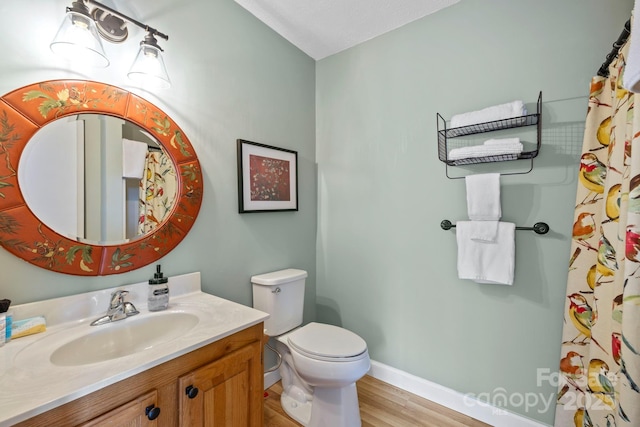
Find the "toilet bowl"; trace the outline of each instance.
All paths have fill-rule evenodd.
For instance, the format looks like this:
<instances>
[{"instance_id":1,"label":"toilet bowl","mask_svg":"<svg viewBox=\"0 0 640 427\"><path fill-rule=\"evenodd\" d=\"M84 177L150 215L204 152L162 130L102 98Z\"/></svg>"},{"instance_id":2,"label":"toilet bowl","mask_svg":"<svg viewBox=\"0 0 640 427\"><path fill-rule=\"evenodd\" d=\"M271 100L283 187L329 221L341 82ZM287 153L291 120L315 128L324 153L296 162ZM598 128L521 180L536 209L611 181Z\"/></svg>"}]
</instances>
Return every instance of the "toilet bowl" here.
<instances>
[{"instance_id":1,"label":"toilet bowl","mask_svg":"<svg viewBox=\"0 0 640 427\"><path fill-rule=\"evenodd\" d=\"M279 370L282 380L283 391L281 397L281 405L287 414L305 427L356 427L361 425L357 392L355 383L370 370L370 360L366 342L355 333L341 327L314 322L302 326L306 270L287 269L251 277L254 308L269 313L270 317L265 322L265 334L276 339L276 349L282 358Z\"/></svg>"},{"instance_id":2,"label":"toilet bowl","mask_svg":"<svg viewBox=\"0 0 640 427\"><path fill-rule=\"evenodd\" d=\"M370 360L366 344L363 339L351 331L335 326L312 322L291 332L277 337L277 348L283 358L280 368L283 387L281 402L284 411L293 419L305 426L314 427L318 426L349 427L361 425L356 387L355 382L364 376L370 368Z\"/></svg>"}]
</instances>

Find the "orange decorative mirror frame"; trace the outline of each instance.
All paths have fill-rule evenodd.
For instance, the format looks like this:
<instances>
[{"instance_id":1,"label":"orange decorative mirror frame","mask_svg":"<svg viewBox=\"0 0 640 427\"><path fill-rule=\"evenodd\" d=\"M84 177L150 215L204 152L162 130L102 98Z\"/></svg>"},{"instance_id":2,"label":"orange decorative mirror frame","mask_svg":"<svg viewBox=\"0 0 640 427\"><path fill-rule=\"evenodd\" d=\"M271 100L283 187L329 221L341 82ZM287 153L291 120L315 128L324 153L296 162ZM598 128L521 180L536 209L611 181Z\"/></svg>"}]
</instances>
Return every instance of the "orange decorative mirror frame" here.
<instances>
[{"instance_id":1,"label":"orange decorative mirror frame","mask_svg":"<svg viewBox=\"0 0 640 427\"><path fill-rule=\"evenodd\" d=\"M121 88L97 82L78 80L53 80L34 84L10 92L0 98L0 245L13 254L34 265L52 271L74 275L95 276L123 273L153 263L176 247L193 226L201 206L203 191L203 184L201 168L194 150L185 134L168 115L146 100ZM178 181L176 201L171 211L153 231L133 241L109 245L88 244L59 234L40 221L27 205L18 180L18 169L23 149L37 131L54 120L80 113L104 114L135 123L156 138L173 162ZM65 185L51 180L52 192L59 185Z\"/></svg>"}]
</instances>

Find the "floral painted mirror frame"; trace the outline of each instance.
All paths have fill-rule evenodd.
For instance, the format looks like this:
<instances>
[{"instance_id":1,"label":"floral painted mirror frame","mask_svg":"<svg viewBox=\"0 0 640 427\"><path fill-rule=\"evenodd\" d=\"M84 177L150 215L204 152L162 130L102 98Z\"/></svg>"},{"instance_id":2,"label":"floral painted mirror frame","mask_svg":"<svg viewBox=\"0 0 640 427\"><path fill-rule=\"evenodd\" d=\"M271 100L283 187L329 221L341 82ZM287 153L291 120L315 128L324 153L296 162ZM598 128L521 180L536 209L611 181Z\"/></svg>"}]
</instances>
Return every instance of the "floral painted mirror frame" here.
<instances>
[{"instance_id":1,"label":"floral painted mirror frame","mask_svg":"<svg viewBox=\"0 0 640 427\"><path fill-rule=\"evenodd\" d=\"M34 265L52 271L73 275L98 276L123 273L153 263L176 247L193 226L202 203L203 185L201 168L194 150L185 134L167 114L146 100L121 88L101 83L81 80L51 80L22 87L0 97L0 245L13 254ZM76 241L60 235L39 220L27 206L18 182L18 168L24 147L40 128L57 119L79 113L93 113L110 115L133 122L153 135L161 144L173 162L178 177L178 192L175 205L162 224L144 237L131 242L103 246ZM56 186L65 184L52 181L52 192Z\"/></svg>"}]
</instances>

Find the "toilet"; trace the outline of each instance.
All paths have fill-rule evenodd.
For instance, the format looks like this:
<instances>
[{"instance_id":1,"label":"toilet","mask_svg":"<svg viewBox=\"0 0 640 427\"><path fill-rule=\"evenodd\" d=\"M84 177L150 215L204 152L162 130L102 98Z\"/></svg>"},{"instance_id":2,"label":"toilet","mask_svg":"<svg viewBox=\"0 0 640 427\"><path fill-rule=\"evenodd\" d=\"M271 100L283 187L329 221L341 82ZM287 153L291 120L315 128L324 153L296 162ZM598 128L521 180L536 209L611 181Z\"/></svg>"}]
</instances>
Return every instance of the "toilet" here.
<instances>
[{"instance_id":1,"label":"toilet","mask_svg":"<svg viewBox=\"0 0 640 427\"><path fill-rule=\"evenodd\" d=\"M356 384L370 369L370 360L366 342L355 333L340 327L314 322L302 326L306 271L297 269L286 269L252 277L253 307L271 315L265 322L265 334L276 338L276 350L283 356L279 370L282 380L283 391L281 397L281 405L286 413L303 426L314 427L326 426L337 427L348 427L361 426Z\"/></svg>"}]
</instances>

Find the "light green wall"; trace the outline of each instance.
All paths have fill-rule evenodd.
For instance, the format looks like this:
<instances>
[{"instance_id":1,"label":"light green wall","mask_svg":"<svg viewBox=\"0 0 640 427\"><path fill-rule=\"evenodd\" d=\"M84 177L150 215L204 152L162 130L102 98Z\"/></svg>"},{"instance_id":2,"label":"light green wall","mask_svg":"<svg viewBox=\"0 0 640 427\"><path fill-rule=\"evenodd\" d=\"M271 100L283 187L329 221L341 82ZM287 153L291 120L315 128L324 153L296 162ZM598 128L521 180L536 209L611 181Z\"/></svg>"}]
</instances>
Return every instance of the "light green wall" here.
<instances>
[{"instance_id":1,"label":"light green wall","mask_svg":"<svg viewBox=\"0 0 640 427\"><path fill-rule=\"evenodd\" d=\"M124 46L105 45L113 64L105 70L71 68L49 51L48 44L60 22L67 0L25 0L0 3L1 93L44 79L81 78L107 82L139 93L171 115L191 139L204 169L205 191L201 214L188 237L161 262L167 275L201 270L206 291L249 305L251 301L250 275L291 266L309 270L305 317L341 324L362 335L368 342L373 359L464 393L492 393L501 386L511 395L541 392L547 399L554 388L536 385L536 368L557 368L577 168L589 82L630 14L633 1L553 0L468 0L361 45L315 63L231 0L176 3L170 0L143 0L123 5L123 11L168 33L171 40L162 44L173 85L170 90L147 94L129 86L125 75L143 33L136 32ZM513 287L483 286L457 279L455 234L439 229L441 219L461 220L466 218L464 180L447 180L436 150L436 111L448 118L453 114L520 98L531 106L543 90L543 148L532 173L502 178L503 219L525 225L544 219L553 229L546 237L524 232L517 233L516 281ZM299 151L300 212L237 215L235 141L238 137ZM84 278L46 272L0 250L0 296L20 303L143 281L153 274L153 266L116 276ZM509 409L550 424L553 415L518 406ZM473 172L499 170L491 166Z\"/></svg>"},{"instance_id":2,"label":"light green wall","mask_svg":"<svg viewBox=\"0 0 640 427\"><path fill-rule=\"evenodd\" d=\"M552 398L555 388L545 381L537 386L537 368L556 371L558 365L577 170L591 76L595 74L630 15L633 1L604 2L597 0L464 0L453 6L356 47L320 61L316 68L318 193L317 278L317 319L340 324L360 334L367 341L372 359L464 393L482 394L493 402L502 387L513 403L508 409L551 424L554 408L542 414L543 405L527 408L517 403L520 396ZM441 219L462 220L467 218L464 179L447 180L444 165L437 158L436 112L446 117L517 99L524 100L532 112L540 90L543 94L542 148L531 173L502 177L502 220L530 226L536 221L547 221L552 231L544 236L519 230L516 236L516 273L514 286L482 285L457 279L455 232L440 229ZM504 170L505 164L449 172L453 175ZM528 169L518 161L515 170ZM522 140L533 140L529 132Z\"/></svg>"},{"instance_id":3,"label":"light green wall","mask_svg":"<svg viewBox=\"0 0 640 427\"><path fill-rule=\"evenodd\" d=\"M17 2L0 1L0 94L42 80L61 78L80 78L105 82L137 92L171 115L193 143L204 172L204 197L200 214L190 233L175 250L160 260L167 276L196 271L202 272L203 287L208 292L248 305L252 303L250 275L290 267L309 270L305 318L314 318L315 280L316 185L315 149L315 62L267 27L232 0L177 2L170 0L142 0L134 2L115 2L120 10L169 34L169 41L159 41L165 52L165 61L173 84L170 90L147 93L129 86L126 74L144 34L140 29L130 27L131 37L124 45L104 44L112 63L106 70L73 68L50 51L48 46L62 21L69 0L24 0ZM236 138L245 139L298 151L299 171L299 212L237 214ZM128 273L100 278L85 278L53 273L33 266L2 250L0 254L0 296L21 303L143 281L152 276L154 265ZM61 184L52 179L52 188Z\"/></svg>"}]
</instances>

